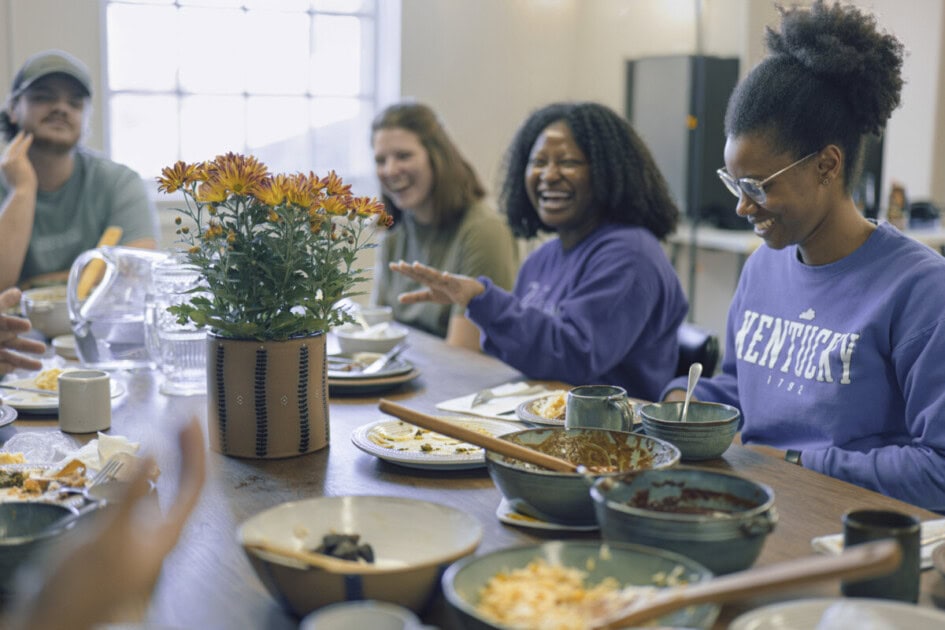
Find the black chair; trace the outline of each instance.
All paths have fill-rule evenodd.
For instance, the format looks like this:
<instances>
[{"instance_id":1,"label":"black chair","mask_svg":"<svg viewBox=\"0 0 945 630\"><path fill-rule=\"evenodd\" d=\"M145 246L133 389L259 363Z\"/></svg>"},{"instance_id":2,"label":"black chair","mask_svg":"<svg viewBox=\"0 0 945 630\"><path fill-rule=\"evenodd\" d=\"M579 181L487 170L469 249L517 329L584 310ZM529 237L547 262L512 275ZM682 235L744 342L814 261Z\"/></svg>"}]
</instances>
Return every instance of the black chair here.
<instances>
[{"instance_id":1,"label":"black chair","mask_svg":"<svg viewBox=\"0 0 945 630\"><path fill-rule=\"evenodd\" d=\"M690 323L684 323L679 327L677 335L679 344L679 357L676 376L686 376L690 366L697 361L703 364L703 376L712 376L717 366L720 355L719 339L715 334L706 329Z\"/></svg>"}]
</instances>

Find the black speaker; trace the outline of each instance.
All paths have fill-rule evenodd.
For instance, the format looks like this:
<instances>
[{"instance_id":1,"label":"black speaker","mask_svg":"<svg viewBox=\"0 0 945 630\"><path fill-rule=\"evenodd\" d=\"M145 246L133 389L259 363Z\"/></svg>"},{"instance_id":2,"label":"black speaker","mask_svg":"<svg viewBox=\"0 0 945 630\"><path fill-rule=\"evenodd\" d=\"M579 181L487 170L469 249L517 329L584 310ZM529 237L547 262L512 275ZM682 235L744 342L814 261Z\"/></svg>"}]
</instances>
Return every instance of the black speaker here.
<instances>
[{"instance_id":1,"label":"black speaker","mask_svg":"<svg viewBox=\"0 0 945 630\"><path fill-rule=\"evenodd\" d=\"M750 229L750 225L735 214L736 200L717 177L716 170L724 165L724 114L729 97L738 79L739 62L737 58L722 58L699 55L655 57L627 61L625 113L628 119L647 144L662 172L679 207L694 221L704 221L723 228Z\"/></svg>"}]
</instances>

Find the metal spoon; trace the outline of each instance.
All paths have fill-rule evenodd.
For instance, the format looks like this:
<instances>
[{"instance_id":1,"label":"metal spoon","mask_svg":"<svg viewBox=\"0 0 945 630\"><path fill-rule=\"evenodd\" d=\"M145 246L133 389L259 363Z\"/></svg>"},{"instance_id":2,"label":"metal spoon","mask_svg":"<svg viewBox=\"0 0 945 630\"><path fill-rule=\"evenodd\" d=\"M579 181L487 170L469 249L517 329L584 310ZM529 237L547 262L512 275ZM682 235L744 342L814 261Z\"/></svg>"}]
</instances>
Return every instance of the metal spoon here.
<instances>
[{"instance_id":1,"label":"metal spoon","mask_svg":"<svg viewBox=\"0 0 945 630\"><path fill-rule=\"evenodd\" d=\"M703 371L703 365L699 362L695 362L689 368L687 388L684 402L679 421L684 423L686 420L693 391Z\"/></svg>"}]
</instances>

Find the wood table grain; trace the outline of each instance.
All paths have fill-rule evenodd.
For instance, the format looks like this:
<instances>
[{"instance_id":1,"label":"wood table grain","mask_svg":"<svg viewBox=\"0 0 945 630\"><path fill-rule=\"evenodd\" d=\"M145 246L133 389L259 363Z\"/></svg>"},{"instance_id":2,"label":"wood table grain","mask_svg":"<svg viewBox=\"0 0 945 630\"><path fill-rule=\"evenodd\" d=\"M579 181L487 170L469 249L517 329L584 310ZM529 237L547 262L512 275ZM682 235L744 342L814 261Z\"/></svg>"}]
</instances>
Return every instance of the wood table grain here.
<instances>
[{"instance_id":1,"label":"wood table grain","mask_svg":"<svg viewBox=\"0 0 945 630\"><path fill-rule=\"evenodd\" d=\"M477 553L555 538L599 538L596 533L574 534L527 529L501 524L495 515L501 496L484 470L418 470L391 464L361 452L349 439L355 428L383 417L377 409L378 395L366 397L333 395L330 406L331 446L314 454L282 460L251 460L230 458L211 452L208 459L209 477L201 499L177 547L167 559L153 599L148 620L173 627L198 629L225 628L295 629L299 621L282 610L257 579L236 540L235 531L246 518L283 502L321 496L356 495L389 495L439 502L476 515L484 526L483 538ZM938 515L765 455L761 450L736 444L709 466L735 472L773 487L780 522L768 538L757 564L762 565L810 554L812 537L839 532L842 513L851 508L891 508L931 520ZM179 467L175 437L177 428L190 414L206 419L206 397L171 398L158 393L159 377L148 370L116 374L129 390L115 402L111 432L138 441L155 455L162 472L158 484L158 498L164 504L173 493ZM523 377L517 371L486 355L447 346L440 339L412 330L406 358L419 368L421 377L382 396L424 412L435 412L435 403ZM782 595L748 600L724 607L716 628L725 628L736 615L760 605L789 598L839 595L839 584L829 583ZM22 416L13 424L0 430L0 442L18 432L56 430L55 416ZM923 572L921 606L945 606L945 583L934 570ZM456 627L441 595L424 615L424 620L445 629Z\"/></svg>"}]
</instances>

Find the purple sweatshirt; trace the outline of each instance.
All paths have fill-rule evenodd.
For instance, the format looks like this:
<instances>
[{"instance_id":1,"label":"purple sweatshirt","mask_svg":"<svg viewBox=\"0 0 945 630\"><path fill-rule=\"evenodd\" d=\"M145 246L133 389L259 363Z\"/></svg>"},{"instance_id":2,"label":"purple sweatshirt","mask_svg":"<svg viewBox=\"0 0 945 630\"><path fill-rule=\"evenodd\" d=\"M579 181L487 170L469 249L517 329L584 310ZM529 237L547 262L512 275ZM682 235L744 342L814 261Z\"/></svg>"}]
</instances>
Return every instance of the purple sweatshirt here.
<instances>
[{"instance_id":1,"label":"purple sweatshirt","mask_svg":"<svg viewBox=\"0 0 945 630\"><path fill-rule=\"evenodd\" d=\"M481 328L483 349L532 378L559 380L575 385L606 384L623 386L631 396L652 399L675 373L678 357L677 329L689 308L672 265L654 235L645 228L608 224L595 231L567 252L556 238L544 244L524 261L511 294L499 288L484 278L480 278L487 290L468 304L467 317Z\"/></svg>"},{"instance_id":2,"label":"purple sweatshirt","mask_svg":"<svg viewBox=\"0 0 945 630\"><path fill-rule=\"evenodd\" d=\"M881 224L861 247L842 260L818 267L801 263L795 246L776 251L762 245L747 261L730 308L722 375L701 381L695 392L700 399L730 403L741 408L743 415L742 441L801 451L804 466L934 511L945 511L945 258L907 237L888 224ZM685 386L684 379L676 379L666 390Z\"/></svg>"}]
</instances>

